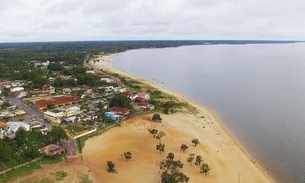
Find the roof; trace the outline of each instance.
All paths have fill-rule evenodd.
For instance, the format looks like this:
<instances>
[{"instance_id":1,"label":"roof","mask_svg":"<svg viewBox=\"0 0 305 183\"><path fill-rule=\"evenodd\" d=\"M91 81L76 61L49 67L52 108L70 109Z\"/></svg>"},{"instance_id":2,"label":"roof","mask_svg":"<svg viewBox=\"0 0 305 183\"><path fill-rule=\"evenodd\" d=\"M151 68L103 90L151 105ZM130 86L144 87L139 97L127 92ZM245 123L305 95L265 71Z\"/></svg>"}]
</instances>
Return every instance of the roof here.
<instances>
[{"instance_id":1,"label":"roof","mask_svg":"<svg viewBox=\"0 0 305 183\"><path fill-rule=\"evenodd\" d=\"M128 115L130 111L130 110L124 108L118 107L113 107L109 109L111 112L120 113L118 114Z\"/></svg>"},{"instance_id":2,"label":"roof","mask_svg":"<svg viewBox=\"0 0 305 183\"><path fill-rule=\"evenodd\" d=\"M22 122L7 122L8 126L9 124L10 126L11 131L15 133L20 127L22 127L26 130L29 131L30 129L30 125L26 124Z\"/></svg>"},{"instance_id":3,"label":"roof","mask_svg":"<svg viewBox=\"0 0 305 183\"><path fill-rule=\"evenodd\" d=\"M26 114L26 112L22 110L18 110L14 112L16 115L21 115Z\"/></svg>"},{"instance_id":4,"label":"roof","mask_svg":"<svg viewBox=\"0 0 305 183\"><path fill-rule=\"evenodd\" d=\"M35 106L38 107L44 107L48 105L49 104L62 104L70 102L77 101L79 100L79 97L75 96L67 95L65 96L64 96L53 98L48 98L40 100L35 101Z\"/></svg>"},{"instance_id":5,"label":"roof","mask_svg":"<svg viewBox=\"0 0 305 183\"><path fill-rule=\"evenodd\" d=\"M0 123L0 128L8 128L9 126L7 123L1 122Z\"/></svg>"}]
</instances>

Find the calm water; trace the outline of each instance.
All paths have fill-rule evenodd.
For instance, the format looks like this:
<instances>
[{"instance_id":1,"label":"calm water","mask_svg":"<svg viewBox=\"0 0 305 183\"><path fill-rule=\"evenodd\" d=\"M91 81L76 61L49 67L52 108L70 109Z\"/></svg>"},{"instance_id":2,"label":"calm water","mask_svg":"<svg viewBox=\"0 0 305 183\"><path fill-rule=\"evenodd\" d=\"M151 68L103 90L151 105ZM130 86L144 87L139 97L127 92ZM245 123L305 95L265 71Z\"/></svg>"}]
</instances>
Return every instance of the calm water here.
<instances>
[{"instance_id":1,"label":"calm water","mask_svg":"<svg viewBox=\"0 0 305 183\"><path fill-rule=\"evenodd\" d=\"M272 45L213 45L158 49L127 51L112 58L115 65L137 76L154 81L171 90L176 91L216 112L223 122L250 153L278 182L287 183L305 183L305 44L274 44Z\"/></svg>"}]
</instances>

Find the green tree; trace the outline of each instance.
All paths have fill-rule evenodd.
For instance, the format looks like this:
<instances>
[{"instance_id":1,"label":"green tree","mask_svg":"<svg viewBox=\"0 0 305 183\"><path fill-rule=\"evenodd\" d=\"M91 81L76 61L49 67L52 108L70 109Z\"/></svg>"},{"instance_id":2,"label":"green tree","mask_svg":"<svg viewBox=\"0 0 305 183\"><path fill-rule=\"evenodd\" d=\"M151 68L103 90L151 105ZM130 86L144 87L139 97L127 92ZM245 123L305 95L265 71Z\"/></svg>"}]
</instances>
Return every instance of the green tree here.
<instances>
[{"instance_id":1,"label":"green tree","mask_svg":"<svg viewBox=\"0 0 305 183\"><path fill-rule=\"evenodd\" d=\"M111 161L107 161L107 164L108 170L106 171L111 172L115 172L115 164Z\"/></svg>"},{"instance_id":2,"label":"green tree","mask_svg":"<svg viewBox=\"0 0 305 183\"><path fill-rule=\"evenodd\" d=\"M200 173L207 175L208 175L211 169L208 164L204 163L203 163L200 168Z\"/></svg>"},{"instance_id":3,"label":"green tree","mask_svg":"<svg viewBox=\"0 0 305 183\"><path fill-rule=\"evenodd\" d=\"M63 64L62 66L59 62L55 62L57 63L50 63L47 68L50 70L55 71L60 71L64 70Z\"/></svg>"},{"instance_id":4,"label":"green tree","mask_svg":"<svg viewBox=\"0 0 305 183\"><path fill-rule=\"evenodd\" d=\"M54 109L55 108L55 104L51 103L52 104L47 104L47 108L50 109Z\"/></svg>"},{"instance_id":5,"label":"green tree","mask_svg":"<svg viewBox=\"0 0 305 183\"><path fill-rule=\"evenodd\" d=\"M170 152L167 157L168 160L174 160L175 156L174 153Z\"/></svg>"},{"instance_id":6,"label":"green tree","mask_svg":"<svg viewBox=\"0 0 305 183\"><path fill-rule=\"evenodd\" d=\"M194 155L195 157L195 154L190 154L188 158L187 159L187 163L188 161L191 165L191 167L194 159L195 159Z\"/></svg>"},{"instance_id":7,"label":"green tree","mask_svg":"<svg viewBox=\"0 0 305 183\"><path fill-rule=\"evenodd\" d=\"M184 151L188 149L188 146L186 144L182 144L180 148L180 150L184 152Z\"/></svg>"},{"instance_id":8,"label":"green tree","mask_svg":"<svg viewBox=\"0 0 305 183\"><path fill-rule=\"evenodd\" d=\"M22 146L22 145L26 144L27 138L27 131L22 127L21 127L16 131L15 135L15 139L18 146Z\"/></svg>"},{"instance_id":9,"label":"green tree","mask_svg":"<svg viewBox=\"0 0 305 183\"><path fill-rule=\"evenodd\" d=\"M162 137L166 136L166 133L162 131L159 131L159 132L156 136L155 138L161 140L162 138Z\"/></svg>"},{"instance_id":10,"label":"green tree","mask_svg":"<svg viewBox=\"0 0 305 183\"><path fill-rule=\"evenodd\" d=\"M162 144L160 141L159 144L156 145L156 150L158 150L161 156L162 151L163 153L165 149L165 144Z\"/></svg>"},{"instance_id":11,"label":"green tree","mask_svg":"<svg viewBox=\"0 0 305 183\"><path fill-rule=\"evenodd\" d=\"M179 171L175 171L171 173L169 173L163 172L161 176L161 182L164 183L184 183L189 181L191 179L188 177L183 173Z\"/></svg>"},{"instance_id":12,"label":"green tree","mask_svg":"<svg viewBox=\"0 0 305 183\"><path fill-rule=\"evenodd\" d=\"M161 116L159 115L161 114L156 113L154 115L153 113L152 120L152 121L159 122L163 121L162 120Z\"/></svg>"},{"instance_id":13,"label":"green tree","mask_svg":"<svg viewBox=\"0 0 305 183\"><path fill-rule=\"evenodd\" d=\"M124 96L120 95L115 95L111 100L109 106L111 107L115 107L115 106L124 108L128 108L128 109L132 110L133 108L131 104L131 100L128 98Z\"/></svg>"},{"instance_id":14,"label":"green tree","mask_svg":"<svg viewBox=\"0 0 305 183\"><path fill-rule=\"evenodd\" d=\"M194 139L193 138L191 142L194 144L195 147L200 143L198 138Z\"/></svg>"},{"instance_id":15,"label":"green tree","mask_svg":"<svg viewBox=\"0 0 305 183\"><path fill-rule=\"evenodd\" d=\"M10 91L11 90L7 88L3 88L2 91L3 95L6 97L9 95Z\"/></svg>"},{"instance_id":16,"label":"green tree","mask_svg":"<svg viewBox=\"0 0 305 183\"><path fill-rule=\"evenodd\" d=\"M58 126L53 126L51 130L47 135L47 139L51 140L50 141L50 143L54 143L58 144L61 140L68 140L68 137L65 131L62 127Z\"/></svg>"},{"instance_id":17,"label":"green tree","mask_svg":"<svg viewBox=\"0 0 305 183\"><path fill-rule=\"evenodd\" d=\"M132 159L132 153L129 151L125 152L123 152L125 153L120 156L124 156L124 157L127 162L131 159Z\"/></svg>"},{"instance_id":18,"label":"green tree","mask_svg":"<svg viewBox=\"0 0 305 183\"><path fill-rule=\"evenodd\" d=\"M199 165L200 166L203 161L201 156L199 155L197 155L195 159L195 165Z\"/></svg>"},{"instance_id":19,"label":"green tree","mask_svg":"<svg viewBox=\"0 0 305 183\"><path fill-rule=\"evenodd\" d=\"M158 130L156 129L148 129L149 134L153 135L153 138L155 138L158 133Z\"/></svg>"}]
</instances>

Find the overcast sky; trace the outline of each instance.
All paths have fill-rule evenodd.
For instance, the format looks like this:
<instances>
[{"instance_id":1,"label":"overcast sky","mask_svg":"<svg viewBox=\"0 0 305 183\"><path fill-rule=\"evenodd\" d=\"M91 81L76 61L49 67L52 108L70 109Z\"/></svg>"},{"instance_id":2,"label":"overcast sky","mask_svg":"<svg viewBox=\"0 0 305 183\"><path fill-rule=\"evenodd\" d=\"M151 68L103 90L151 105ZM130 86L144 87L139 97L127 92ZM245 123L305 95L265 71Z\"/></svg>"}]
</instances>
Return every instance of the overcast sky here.
<instances>
[{"instance_id":1,"label":"overcast sky","mask_svg":"<svg viewBox=\"0 0 305 183\"><path fill-rule=\"evenodd\" d=\"M151 40L162 39L295 39L305 39L305 0L0 0L0 42L31 41L62 41L85 40L132 40L147 39Z\"/></svg>"}]
</instances>

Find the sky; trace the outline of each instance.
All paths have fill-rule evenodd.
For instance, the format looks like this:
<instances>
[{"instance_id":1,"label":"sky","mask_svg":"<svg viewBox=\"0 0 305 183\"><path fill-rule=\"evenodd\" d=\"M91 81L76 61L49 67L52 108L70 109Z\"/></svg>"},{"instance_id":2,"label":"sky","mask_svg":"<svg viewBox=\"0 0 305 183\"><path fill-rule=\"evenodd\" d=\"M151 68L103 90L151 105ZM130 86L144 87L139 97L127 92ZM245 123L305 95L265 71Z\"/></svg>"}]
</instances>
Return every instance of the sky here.
<instances>
[{"instance_id":1,"label":"sky","mask_svg":"<svg viewBox=\"0 0 305 183\"><path fill-rule=\"evenodd\" d=\"M72 41L95 40L178 40L197 39L201 40L212 39L233 39L286 40L305 40L305 0L269 0L0 0L0 42L20 42L43 41Z\"/></svg>"}]
</instances>

